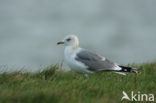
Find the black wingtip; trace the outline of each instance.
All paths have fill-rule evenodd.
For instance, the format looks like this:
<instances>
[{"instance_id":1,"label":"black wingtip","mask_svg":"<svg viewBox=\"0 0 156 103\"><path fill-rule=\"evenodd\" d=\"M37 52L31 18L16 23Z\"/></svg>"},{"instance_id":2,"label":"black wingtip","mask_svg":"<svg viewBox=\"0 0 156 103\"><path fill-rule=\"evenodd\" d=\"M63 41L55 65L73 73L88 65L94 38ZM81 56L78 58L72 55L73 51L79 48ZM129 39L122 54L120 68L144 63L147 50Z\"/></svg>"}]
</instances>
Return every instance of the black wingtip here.
<instances>
[{"instance_id":1,"label":"black wingtip","mask_svg":"<svg viewBox=\"0 0 156 103\"><path fill-rule=\"evenodd\" d=\"M123 69L120 71L125 72L127 72L136 73L136 74L140 73L138 69L129 67L121 66L119 66Z\"/></svg>"}]
</instances>

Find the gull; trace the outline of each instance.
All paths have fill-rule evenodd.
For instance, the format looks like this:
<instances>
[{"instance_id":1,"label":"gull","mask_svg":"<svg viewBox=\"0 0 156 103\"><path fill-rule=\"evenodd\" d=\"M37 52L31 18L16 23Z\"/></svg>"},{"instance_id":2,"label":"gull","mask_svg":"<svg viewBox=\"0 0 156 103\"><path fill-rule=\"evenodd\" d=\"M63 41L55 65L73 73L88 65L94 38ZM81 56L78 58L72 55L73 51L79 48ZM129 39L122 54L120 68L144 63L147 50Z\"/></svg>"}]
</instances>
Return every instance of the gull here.
<instances>
[{"instance_id":1,"label":"gull","mask_svg":"<svg viewBox=\"0 0 156 103\"><path fill-rule=\"evenodd\" d=\"M119 65L116 63L111 61L106 58L99 55L90 51L79 47L79 41L77 36L75 35L68 35L61 41L60 41L57 43L58 45L63 44L65 45L64 54L64 58L66 63L71 69L72 70L78 73L83 73L85 77L87 77L89 73L90 74L98 72L102 72L106 71L113 72L123 75L126 75L127 72L136 73L138 73L138 70L134 68Z\"/></svg>"}]
</instances>

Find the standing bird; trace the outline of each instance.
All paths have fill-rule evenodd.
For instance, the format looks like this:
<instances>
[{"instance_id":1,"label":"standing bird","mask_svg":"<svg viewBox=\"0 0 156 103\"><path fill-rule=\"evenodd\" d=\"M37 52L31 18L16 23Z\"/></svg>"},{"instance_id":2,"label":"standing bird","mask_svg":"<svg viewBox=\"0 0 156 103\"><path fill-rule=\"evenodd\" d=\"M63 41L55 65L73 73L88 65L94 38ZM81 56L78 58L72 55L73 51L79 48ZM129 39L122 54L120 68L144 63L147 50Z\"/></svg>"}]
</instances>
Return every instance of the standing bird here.
<instances>
[{"instance_id":1,"label":"standing bird","mask_svg":"<svg viewBox=\"0 0 156 103\"><path fill-rule=\"evenodd\" d=\"M86 76L88 76L89 73L101 72L106 71L114 72L119 74L126 75L126 72L138 73L138 70L136 69L130 68L132 67L121 66L116 63L110 61L104 57L103 57L92 52L79 47L79 41L77 36L73 35L68 35L61 41L56 44L60 45L58 44L64 44L65 46L64 55L65 61L70 68L74 71L79 73L83 73Z\"/></svg>"}]
</instances>

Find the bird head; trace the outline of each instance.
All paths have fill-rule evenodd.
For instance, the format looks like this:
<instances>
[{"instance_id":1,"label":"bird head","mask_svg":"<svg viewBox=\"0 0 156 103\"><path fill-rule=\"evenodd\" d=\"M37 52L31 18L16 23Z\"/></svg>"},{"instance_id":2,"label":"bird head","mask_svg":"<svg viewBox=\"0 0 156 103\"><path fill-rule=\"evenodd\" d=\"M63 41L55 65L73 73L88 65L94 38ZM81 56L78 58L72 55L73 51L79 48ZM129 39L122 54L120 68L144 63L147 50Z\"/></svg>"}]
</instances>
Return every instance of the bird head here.
<instances>
[{"instance_id":1,"label":"bird head","mask_svg":"<svg viewBox=\"0 0 156 103\"><path fill-rule=\"evenodd\" d=\"M74 48L77 48L79 45L79 41L77 36L75 35L68 35L61 41L57 42L58 45L63 44L66 46L70 46Z\"/></svg>"}]
</instances>

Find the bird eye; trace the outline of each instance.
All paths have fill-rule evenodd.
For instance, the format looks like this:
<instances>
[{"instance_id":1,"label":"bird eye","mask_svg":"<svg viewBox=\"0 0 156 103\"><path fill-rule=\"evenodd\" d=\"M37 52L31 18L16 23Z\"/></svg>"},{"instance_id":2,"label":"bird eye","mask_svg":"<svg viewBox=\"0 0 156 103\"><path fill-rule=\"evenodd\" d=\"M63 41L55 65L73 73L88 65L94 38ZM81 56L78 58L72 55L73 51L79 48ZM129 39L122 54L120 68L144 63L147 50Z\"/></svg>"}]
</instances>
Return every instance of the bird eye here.
<instances>
[{"instance_id":1,"label":"bird eye","mask_svg":"<svg viewBox=\"0 0 156 103\"><path fill-rule=\"evenodd\" d=\"M72 39L68 38L67 41L70 41Z\"/></svg>"}]
</instances>

